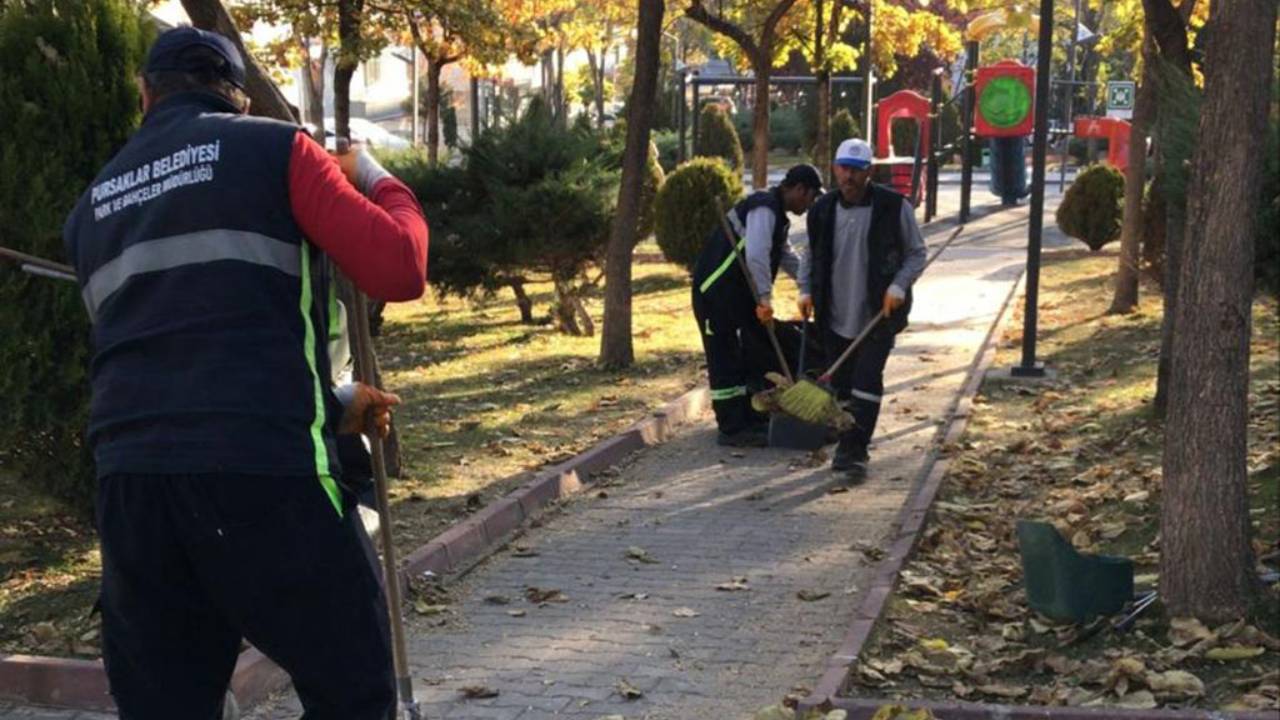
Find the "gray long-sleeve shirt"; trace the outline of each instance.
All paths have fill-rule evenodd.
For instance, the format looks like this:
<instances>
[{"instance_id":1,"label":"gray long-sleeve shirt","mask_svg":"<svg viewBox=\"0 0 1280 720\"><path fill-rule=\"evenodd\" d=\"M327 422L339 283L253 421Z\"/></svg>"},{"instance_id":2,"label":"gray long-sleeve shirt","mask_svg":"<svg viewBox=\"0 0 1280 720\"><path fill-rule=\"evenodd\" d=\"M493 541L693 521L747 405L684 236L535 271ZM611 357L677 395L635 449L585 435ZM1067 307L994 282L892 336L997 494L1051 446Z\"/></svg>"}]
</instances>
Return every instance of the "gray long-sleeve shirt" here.
<instances>
[{"instance_id":1,"label":"gray long-sleeve shirt","mask_svg":"<svg viewBox=\"0 0 1280 720\"><path fill-rule=\"evenodd\" d=\"M746 219L745 237L746 241L746 259L762 302L769 302L771 295L773 278L770 258L774 228L777 220L773 211L767 207L757 207L749 212ZM802 270L803 264L788 241L783 246L780 270L796 278Z\"/></svg>"},{"instance_id":2,"label":"gray long-sleeve shirt","mask_svg":"<svg viewBox=\"0 0 1280 720\"><path fill-rule=\"evenodd\" d=\"M868 252L867 239L872 213L870 204L846 207L837 202L835 210L832 269L831 329L844 338L855 338L874 314L866 305ZM912 206L904 200L899 221L899 227L905 248L904 262L891 284L904 294L922 273L927 258L927 248L915 219ZM803 262L797 281L803 294L809 293L811 264Z\"/></svg>"}]
</instances>

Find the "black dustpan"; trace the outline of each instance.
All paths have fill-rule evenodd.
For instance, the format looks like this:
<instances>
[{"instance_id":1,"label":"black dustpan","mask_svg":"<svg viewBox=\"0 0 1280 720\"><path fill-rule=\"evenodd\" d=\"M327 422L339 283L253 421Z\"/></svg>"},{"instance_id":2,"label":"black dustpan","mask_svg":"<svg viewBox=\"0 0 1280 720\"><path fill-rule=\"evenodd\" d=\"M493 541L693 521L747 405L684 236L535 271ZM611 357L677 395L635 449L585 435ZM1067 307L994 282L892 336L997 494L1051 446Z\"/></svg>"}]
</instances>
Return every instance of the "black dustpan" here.
<instances>
[{"instance_id":1,"label":"black dustpan","mask_svg":"<svg viewBox=\"0 0 1280 720\"><path fill-rule=\"evenodd\" d=\"M781 412L773 412L770 417L768 436L768 446L773 447L811 451L822 447L826 442L827 426L807 422ZM807 319L801 323L801 339L796 376L797 380L803 376L804 371L806 348L809 331Z\"/></svg>"}]
</instances>

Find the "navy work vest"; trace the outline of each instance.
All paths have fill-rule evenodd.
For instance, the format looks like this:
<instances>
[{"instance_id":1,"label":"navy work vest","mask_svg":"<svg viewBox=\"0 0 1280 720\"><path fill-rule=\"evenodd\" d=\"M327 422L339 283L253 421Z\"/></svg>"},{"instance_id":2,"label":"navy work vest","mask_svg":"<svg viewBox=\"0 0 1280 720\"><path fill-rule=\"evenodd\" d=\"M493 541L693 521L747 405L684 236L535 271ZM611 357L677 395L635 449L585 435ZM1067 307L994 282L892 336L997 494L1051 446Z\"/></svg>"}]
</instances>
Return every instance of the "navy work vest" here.
<instances>
[{"instance_id":1,"label":"navy work vest","mask_svg":"<svg viewBox=\"0 0 1280 720\"><path fill-rule=\"evenodd\" d=\"M289 163L297 126L238 114L223 99L204 93L182 93L162 100L147 115L140 129L101 172L67 219L63 237L93 322L92 401L88 437L94 451L98 475L231 473L317 476L337 504L336 476L340 473L333 439L342 408L332 394L326 345L333 287L323 255L305 240L291 213L288 183Z\"/></svg>"},{"instance_id":2,"label":"navy work vest","mask_svg":"<svg viewBox=\"0 0 1280 720\"><path fill-rule=\"evenodd\" d=\"M720 297L741 299L745 302L752 303L750 292L742 272L732 254L729 241L725 239L723 231L717 220L717 225L708 236L694 270L693 279L694 286L705 295L716 295ZM790 221L783 204L780 187L753 193L737 203L728 214L729 225L737 237L738 251L746 260L746 220L750 212L760 207L767 207L773 212L775 219L770 249L771 276L776 278L785 245L788 241Z\"/></svg>"}]
</instances>

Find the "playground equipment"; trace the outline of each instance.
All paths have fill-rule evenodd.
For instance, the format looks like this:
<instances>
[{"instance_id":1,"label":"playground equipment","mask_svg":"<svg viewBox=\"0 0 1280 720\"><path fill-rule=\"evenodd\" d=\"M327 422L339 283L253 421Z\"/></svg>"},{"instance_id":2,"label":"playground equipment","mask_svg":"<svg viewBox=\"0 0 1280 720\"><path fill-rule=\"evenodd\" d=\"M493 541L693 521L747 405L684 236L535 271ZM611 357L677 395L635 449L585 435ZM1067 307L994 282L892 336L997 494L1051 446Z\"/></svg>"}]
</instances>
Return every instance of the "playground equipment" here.
<instances>
[{"instance_id":1,"label":"playground equipment","mask_svg":"<svg viewBox=\"0 0 1280 720\"><path fill-rule=\"evenodd\" d=\"M1083 138L1103 138L1108 141L1107 162L1124 173L1128 165L1131 124L1126 120L1116 118L1089 116L1079 116L1074 119L1073 135Z\"/></svg>"},{"instance_id":2,"label":"playground equipment","mask_svg":"<svg viewBox=\"0 0 1280 720\"><path fill-rule=\"evenodd\" d=\"M1001 198L1004 205L1012 205L1029 194L1025 161L1025 137L1033 131L1035 92L1035 70L1014 60L1004 60L977 69L975 83L976 106L975 121L975 135L989 138L991 155L989 187L991 192Z\"/></svg>"},{"instance_id":3,"label":"playground equipment","mask_svg":"<svg viewBox=\"0 0 1280 720\"><path fill-rule=\"evenodd\" d=\"M930 156L931 148L932 128L930 100L913 91L901 90L877 102L876 133L876 153L875 164L887 168L887 183L896 191L908 197L913 205L918 206L926 193L921 177L922 159ZM916 145L912 157L901 157L894 154L892 139L893 122L897 119L909 119L917 124Z\"/></svg>"}]
</instances>

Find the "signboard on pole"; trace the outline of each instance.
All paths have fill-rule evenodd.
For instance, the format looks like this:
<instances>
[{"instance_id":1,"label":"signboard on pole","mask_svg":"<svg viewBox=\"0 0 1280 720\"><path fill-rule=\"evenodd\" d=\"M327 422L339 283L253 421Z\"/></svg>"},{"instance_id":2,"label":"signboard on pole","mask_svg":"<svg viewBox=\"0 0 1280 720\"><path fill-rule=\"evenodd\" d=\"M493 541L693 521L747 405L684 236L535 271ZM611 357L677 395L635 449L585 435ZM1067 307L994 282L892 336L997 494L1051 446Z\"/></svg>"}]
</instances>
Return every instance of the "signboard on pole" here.
<instances>
[{"instance_id":1,"label":"signboard on pole","mask_svg":"<svg viewBox=\"0 0 1280 720\"><path fill-rule=\"evenodd\" d=\"M1127 120L1132 118L1136 96L1136 83L1132 81L1108 81L1106 96L1107 117L1123 119Z\"/></svg>"},{"instance_id":2,"label":"signboard on pole","mask_svg":"<svg viewBox=\"0 0 1280 720\"><path fill-rule=\"evenodd\" d=\"M1035 70L1015 61L1006 60L977 69L975 81L976 108L975 119L975 133L980 137L1002 137L1025 136L1033 130Z\"/></svg>"}]
</instances>

